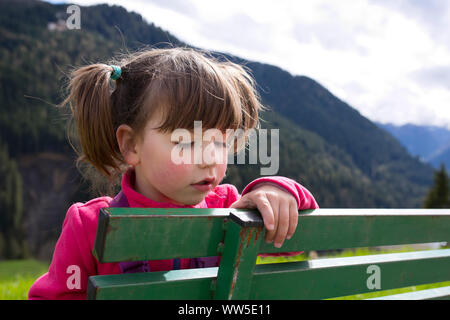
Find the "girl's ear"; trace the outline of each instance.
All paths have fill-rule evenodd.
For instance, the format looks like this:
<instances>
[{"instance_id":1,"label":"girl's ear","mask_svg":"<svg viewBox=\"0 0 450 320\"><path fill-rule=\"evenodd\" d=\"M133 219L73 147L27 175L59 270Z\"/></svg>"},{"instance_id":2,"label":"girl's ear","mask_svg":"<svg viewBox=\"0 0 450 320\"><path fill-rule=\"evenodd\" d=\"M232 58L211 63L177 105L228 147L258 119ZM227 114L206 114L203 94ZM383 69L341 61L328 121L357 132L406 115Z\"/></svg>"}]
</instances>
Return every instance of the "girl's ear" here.
<instances>
[{"instance_id":1,"label":"girl's ear","mask_svg":"<svg viewBox=\"0 0 450 320\"><path fill-rule=\"evenodd\" d=\"M136 145L135 137L133 129L129 125L121 124L116 131L116 138L122 155L127 164L132 166L136 166L140 161L139 156L138 149Z\"/></svg>"}]
</instances>

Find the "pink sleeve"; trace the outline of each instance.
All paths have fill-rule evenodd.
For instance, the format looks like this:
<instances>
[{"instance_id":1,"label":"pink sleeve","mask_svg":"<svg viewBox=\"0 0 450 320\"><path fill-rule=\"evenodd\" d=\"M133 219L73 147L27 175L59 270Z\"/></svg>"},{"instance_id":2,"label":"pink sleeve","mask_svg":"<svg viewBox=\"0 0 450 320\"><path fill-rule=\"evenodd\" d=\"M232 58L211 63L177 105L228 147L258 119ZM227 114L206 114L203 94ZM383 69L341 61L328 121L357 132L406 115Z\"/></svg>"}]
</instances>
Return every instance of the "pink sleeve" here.
<instances>
[{"instance_id":1,"label":"pink sleeve","mask_svg":"<svg viewBox=\"0 0 450 320\"><path fill-rule=\"evenodd\" d=\"M86 299L88 276L96 274L96 264L91 252L89 241L89 236L86 228L83 223L79 210L80 203L76 203L70 207L64 221L61 234L56 244L49 270L49 271L36 280L28 292L28 299L32 300L37 299L48 299L52 300L61 299Z\"/></svg>"},{"instance_id":2,"label":"pink sleeve","mask_svg":"<svg viewBox=\"0 0 450 320\"><path fill-rule=\"evenodd\" d=\"M249 192L257 185L264 183L273 184L284 189L292 194L295 198L297 202L298 206L298 210L314 209L319 208L317 203L311 193L303 186L292 179L280 176L269 176L256 179L246 186L241 194L244 195Z\"/></svg>"}]
</instances>

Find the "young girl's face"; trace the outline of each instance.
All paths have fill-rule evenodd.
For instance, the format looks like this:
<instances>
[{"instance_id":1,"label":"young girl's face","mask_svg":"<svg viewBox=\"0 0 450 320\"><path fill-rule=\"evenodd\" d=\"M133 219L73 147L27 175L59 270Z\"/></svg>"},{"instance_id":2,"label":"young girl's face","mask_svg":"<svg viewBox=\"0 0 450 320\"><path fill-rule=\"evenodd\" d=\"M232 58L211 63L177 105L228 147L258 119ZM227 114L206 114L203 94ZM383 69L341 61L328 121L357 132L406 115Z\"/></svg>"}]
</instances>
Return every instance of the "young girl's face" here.
<instances>
[{"instance_id":1,"label":"young girl's face","mask_svg":"<svg viewBox=\"0 0 450 320\"><path fill-rule=\"evenodd\" d=\"M135 146L135 159L136 183L135 187L136 191L156 202L169 202L180 205L195 205L202 201L208 193L218 185L224 178L227 166L226 134L222 135L222 141L217 141L213 138L208 141L203 141L201 153L207 150L211 156L194 163L194 152L194 133L190 132L192 147L183 140L183 149L177 148L177 141L173 142L172 133L162 133L154 129L156 123L150 120L144 131L143 138ZM180 163L173 155L185 155L186 151L192 160L187 163ZM202 183L206 179L208 184Z\"/></svg>"}]
</instances>

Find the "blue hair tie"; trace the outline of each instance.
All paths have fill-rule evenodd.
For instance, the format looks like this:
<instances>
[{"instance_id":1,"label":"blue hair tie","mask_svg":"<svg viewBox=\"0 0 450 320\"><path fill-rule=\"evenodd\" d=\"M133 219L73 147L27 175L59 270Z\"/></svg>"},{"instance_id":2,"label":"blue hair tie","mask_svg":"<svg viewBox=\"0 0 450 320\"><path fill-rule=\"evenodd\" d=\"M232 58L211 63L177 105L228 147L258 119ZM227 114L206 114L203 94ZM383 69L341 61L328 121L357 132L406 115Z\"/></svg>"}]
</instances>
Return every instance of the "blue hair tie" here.
<instances>
[{"instance_id":1,"label":"blue hair tie","mask_svg":"<svg viewBox=\"0 0 450 320\"><path fill-rule=\"evenodd\" d=\"M115 65L111 65L109 66L113 68L113 71L110 76L112 80L116 80L120 78L121 76L122 71L120 66Z\"/></svg>"}]
</instances>

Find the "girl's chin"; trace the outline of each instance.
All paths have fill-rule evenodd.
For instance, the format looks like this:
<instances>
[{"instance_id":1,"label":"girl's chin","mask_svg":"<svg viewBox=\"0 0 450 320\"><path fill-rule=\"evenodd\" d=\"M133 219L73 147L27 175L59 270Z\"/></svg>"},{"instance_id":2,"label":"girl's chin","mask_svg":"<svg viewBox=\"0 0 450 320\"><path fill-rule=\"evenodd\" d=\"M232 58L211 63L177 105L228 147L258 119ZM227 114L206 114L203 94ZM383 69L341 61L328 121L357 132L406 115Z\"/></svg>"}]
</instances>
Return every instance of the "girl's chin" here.
<instances>
[{"instance_id":1,"label":"girl's chin","mask_svg":"<svg viewBox=\"0 0 450 320\"><path fill-rule=\"evenodd\" d=\"M190 197L189 197L186 199L171 199L170 202L176 205L181 205L179 206L188 205L195 205L203 201L206 195L194 195Z\"/></svg>"}]
</instances>

